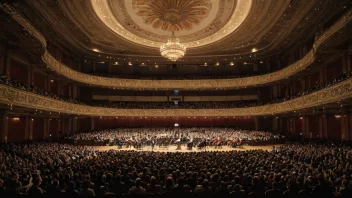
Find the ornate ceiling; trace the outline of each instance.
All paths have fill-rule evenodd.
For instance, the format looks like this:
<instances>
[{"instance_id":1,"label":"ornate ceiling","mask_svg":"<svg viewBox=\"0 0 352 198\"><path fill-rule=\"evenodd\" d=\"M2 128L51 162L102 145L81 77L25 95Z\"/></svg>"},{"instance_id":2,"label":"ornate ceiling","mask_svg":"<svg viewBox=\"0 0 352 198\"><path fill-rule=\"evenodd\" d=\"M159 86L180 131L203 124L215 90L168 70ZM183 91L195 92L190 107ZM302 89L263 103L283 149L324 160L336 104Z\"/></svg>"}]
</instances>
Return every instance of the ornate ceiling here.
<instances>
[{"instance_id":1,"label":"ornate ceiling","mask_svg":"<svg viewBox=\"0 0 352 198\"><path fill-rule=\"evenodd\" d=\"M175 31L176 35L188 49L203 46L220 40L232 33L241 25L248 15L252 4L252 0L236 0L232 1L220 0L143 0L96 0L90 3L96 15L103 23L107 27L119 36L131 42L144 45L150 47L159 48L162 44L166 42L172 31Z\"/></svg>"},{"instance_id":2,"label":"ornate ceiling","mask_svg":"<svg viewBox=\"0 0 352 198\"><path fill-rule=\"evenodd\" d=\"M120 60L119 63L126 64L131 61L135 64L146 62L158 64L169 64L165 58L161 57L159 49L161 45L165 43L173 30L180 40L187 48L187 53L180 64L218 63L230 64L231 61L247 61L262 60L289 51L290 47L313 38L317 29L325 25L326 21L339 12L336 5L349 0L320 2L322 1L289 0L285 1L271 0L137 0L46 0L36 1L26 0L17 2L16 9L30 21L46 38L51 43L58 45L68 53L78 55L76 57L99 60L106 57L115 60Z\"/></svg>"},{"instance_id":3,"label":"ornate ceiling","mask_svg":"<svg viewBox=\"0 0 352 198\"><path fill-rule=\"evenodd\" d=\"M160 58L159 47L168 40L166 39L171 35L171 31L175 31L176 36L180 38L180 42L187 46L187 54L185 58L194 57L203 57L216 56L221 57L248 54L253 54L253 47L256 54L267 54L278 49L298 25L310 11L319 7L317 1L309 1L297 0L287 1L267 0L263 1L251 0L64 0L60 1L52 0L44 0L42 1L26 1L26 5L30 7L35 15L26 14L29 19L35 23L37 27L47 24L49 28L43 29L45 35L54 32L61 36L64 41L69 43L70 47L86 54L94 54L98 53L122 56ZM308 22L299 26L309 26ZM322 13L316 11L315 16Z\"/></svg>"}]
</instances>

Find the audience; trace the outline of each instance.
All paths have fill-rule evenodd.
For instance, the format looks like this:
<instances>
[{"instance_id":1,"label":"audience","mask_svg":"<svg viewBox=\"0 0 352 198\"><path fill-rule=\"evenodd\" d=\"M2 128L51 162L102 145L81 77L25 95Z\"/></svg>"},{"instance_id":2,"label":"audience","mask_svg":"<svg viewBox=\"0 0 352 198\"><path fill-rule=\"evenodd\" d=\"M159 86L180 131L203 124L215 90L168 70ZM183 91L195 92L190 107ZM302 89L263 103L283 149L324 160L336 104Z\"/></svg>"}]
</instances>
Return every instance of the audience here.
<instances>
[{"instance_id":1,"label":"audience","mask_svg":"<svg viewBox=\"0 0 352 198\"><path fill-rule=\"evenodd\" d=\"M2 84L19 89L21 90L31 92L40 95L63 101L78 104L83 104L83 103L73 98L62 96L60 96L56 94L51 93L35 86L26 84L10 78L6 76L0 76L0 84Z\"/></svg>"},{"instance_id":2,"label":"audience","mask_svg":"<svg viewBox=\"0 0 352 198\"><path fill-rule=\"evenodd\" d=\"M93 106L96 106L109 108L132 109L212 109L235 108L240 108L256 106L259 104L255 101L220 101L222 102L216 101L212 101L184 102L179 102L176 106L173 101L167 102L128 102L122 101L124 102L117 101L119 102L107 101L100 101L97 100L93 101Z\"/></svg>"},{"instance_id":3,"label":"audience","mask_svg":"<svg viewBox=\"0 0 352 198\"><path fill-rule=\"evenodd\" d=\"M282 98L278 98L268 101L263 102L251 101L214 101L184 102L180 102L177 106L172 102L135 102L105 101L101 101L95 100L89 105L100 107L112 108L127 109L196 109L212 109L235 108L241 108L259 106L261 105L278 103L297 98L325 88L350 78L352 75L352 71L347 73L342 74L327 82L319 84L316 84L312 87L306 89L302 92ZM68 97L60 96L50 93L39 88L34 86L21 83L15 80L10 79L6 76L0 76L0 84L3 84L26 91L60 100L77 104L85 104L79 100Z\"/></svg>"},{"instance_id":4,"label":"audience","mask_svg":"<svg viewBox=\"0 0 352 198\"><path fill-rule=\"evenodd\" d=\"M119 74L113 73L95 72L91 72L87 74L98 76L115 78L128 79L150 80L203 80L210 79L208 80L215 79L224 79L239 78L268 74L264 72L255 72L250 74L246 74L230 75L213 75L215 74L209 75L176 75L178 76L170 75L163 75L155 76L151 75L135 74Z\"/></svg>"},{"instance_id":5,"label":"audience","mask_svg":"<svg viewBox=\"0 0 352 198\"><path fill-rule=\"evenodd\" d=\"M208 152L147 152L108 150L110 151L98 151L92 148L54 143L0 144L0 195L4 197L18 195L36 197L51 196L107 196L112 197L134 195L167 195L188 196L194 194L203 196L210 195L216 196L251 197L302 197L306 196L317 197L351 197L352 165L352 144L345 142L309 141L278 146L271 151L260 150Z\"/></svg>"}]
</instances>

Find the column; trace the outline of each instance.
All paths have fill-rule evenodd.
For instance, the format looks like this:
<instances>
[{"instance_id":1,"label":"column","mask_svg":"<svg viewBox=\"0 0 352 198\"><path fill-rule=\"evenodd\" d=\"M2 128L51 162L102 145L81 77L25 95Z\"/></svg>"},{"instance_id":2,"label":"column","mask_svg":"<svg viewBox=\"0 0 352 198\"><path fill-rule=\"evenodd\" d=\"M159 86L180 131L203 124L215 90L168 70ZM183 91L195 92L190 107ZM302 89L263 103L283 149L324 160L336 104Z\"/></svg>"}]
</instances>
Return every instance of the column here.
<instances>
[{"instance_id":1,"label":"column","mask_svg":"<svg viewBox=\"0 0 352 198\"><path fill-rule=\"evenodd\" d=\"M278 132L279 130L278 131L279 127L278 124L279 126L279 120L278 122L279 119L275 117L273 117L273 130L274 132Z\"/></svg>"},{"instance_id":2,"label":"column","mask_svg":"<svg viewBox=\"0 0 352 198\"><path fill-rule=\"evenodd\" d=\"M301 88L302 92L304 91L306 87L305 86L305 82L304 78L300 81L301 85L302 89Z\"/></svg>"},{"instance_id":3,"label":"column","mask_svg":"<svg viewBox=\"0 0 352 198\"><path fill-rule=\"evenodd\" d=\"M50 87L49 86L49 76L47 75L45 75L45 90L49 91Z\"/></svg>"},{"instance_id":4,"label":"column","mask_svg":"<svg viewBox=\"0 0 352 198\"><path fill-rule=\"evenodd\" d=\"M57 89L57 94L59 95L63 95L62 88L62 82L56 81L57 87L58 91Z\"/></svg>"},{"instance_id":5,"label":"column","mask_svg":"<svg viewBox=\"0 0 352 198\"><path fill-rule=\"evenodd\" d=\"M272 88L272 95L271 99L275 99L278 98L278 85L273 85Z\"/></svg>"},{"instance_id":6,"label":"column","mask_svg":"<svg viewBox=\"0 0 352 198\"><path fill-rule=\"evenodd\" d=\"M44 139L48 138L51 132L50 131L50 118L44 118Z\"/></svg>"},{"instance_id":7,"label":"column","mask_svg":"<svg viewBox=\"0 0 352 198\"><path fill-rule=\"evenodd\" d=\"M5 52L4 61L3 74L7 76L10 76L10 72L11 60L11 53L12 55L11 51L7 51L7 49Z\"/></svg>"},{"instance_id":8,"label":"column","mask_svg":"<svg viewBox=\"0 0 352 198\"><path fill-rule=\"evenodd\" d=\"M112 72L112 64L110 60L108 63L107 61L108 67L108 71L109 73Z\"/></svg>"},{"instance_id":9,"label":"column","mask_svg":"<svg viewBox=\"0 0 352 198\"><path fill-rule=\"evenodd\" d=\"M73 133L77 133L78 131L77 123L78 123L77 121L77 117L74 117L72 123L72 131Z\"/></svg>"},{"instance_id":10,"label":"column","mask_svg":"<svg viewBox=\"0 0 352 198\"><path fill-rule=\"evenodd\" d=\"M254 118L255 124L255 130L258 131L259 129L258 117L256 117Z\"/></svg>"},{"instance_id":11,"label":"column","mask_svg":"<svg viewBox=\"0 0 352 198\"><path fill-rule=\"evenodd\" d=\"M28 66L28 83L29 85L33 85L34 83L33 82L34 80L33 67L30 63Z\"/></svg>"},{"instance_id":12,"label":"column","mask_svg":"<svg viewBox=\"0 0 352 198\"><path fill-rule=\"evenodd\" d=\"M323 120L324 134L324 138L328 138L327 123L327 116L325 115L323 116Z\"/></svg>"},{"instance_id":13,"label":"column","mask_svg":"<svg viewBox=\"0 0 352 198\"><path fill-rule=\"evenodd\" d=\"M351 63L351 53L349 53L348 55L347 53L346 64L347 71L351 71L352 70L351 66L352 68Z\"/></svg>"},{"instance_id":14,"label":"column","mask_svg":"<svg viewBox=\"0 0 352 198\"><path fill-rule=\"evenodd\" d=\"M72 96L73 98L77 98L78 96L77 89L77 85L72 85Z\"/></svg>"},{"instance_id":15,"label":"column","mask_svg":"<svg viewBox=\"0 0 352 198\"><path fill-rule=\"evenodd\" d=\"M308 117L305 116L303 119L304 119L304 124L303 122L304 126L304 132L303 133L304 137L309 138L310 138L309 124L309 120Z\"/></svg>"},{"instance_id":16,"label":"column","mask_svg":"<svg viewBox=\"0 0 352 198\"><path fill-rule=\"evenodd\" d=\"M324 128L323 121L323 117L319 117L319 138L323 138L324 136Z\"/></svg>"},{"instance_id":17,"label":"column","mask_svg":"<svg viewBox=\"0 0 352 198\"><path fill-rule=\"evenodd\" d=\"M72 84L68 84L68 90L69 88L68 92L68 96L71 97L72 97Z\"/></svg>"},{"instance_id":18,"label":"column","mask_svg":"<svg viewBox=\"0 0 352 198\"><path fill-rule=\"evenodd\" d=\"M29 139L30 133L29 135L30 127L30 123L29 116L25 116L25 135L24 139L27 140Z\"/></svg>"},{"instance_id":19,"label":"column","mask_svg":"<svg viewBox=\"0 0 352 198\"><path fill-rule=\"evenodd\" d=\"M93 62L93 72L97 71L96 70L96 64L97 63Z\"/></svg>"},{"instance_id":20,"label":"column","mask_svg":"<svg viewBox=\"0 0 352 198\"><path fill-rule=\"evenodd\" d=\"M0 139L1 142L5 143L7 142L8 130L8 117L7 112L0 112L0 123L1 127L0 134L1 134Z\"/></svg>"},{"instance_id":21,"label":"column","mask_svg":"<svg viewBox=\"0 0 352 198\"><path fill-rule=\"evenodd\" d=\"M91 123L90 121L91 125L90 130L94 131L95 129L94 117L89 118L91 119Z\"/></svg>"},{"instance_id":22,"label":"column","mask_svg":"<svg viewBox=\"0 0 352 198\"><path fill-rule=\"evenodd\" d=\"M349 129L348 122L348 116L346 115L347 113L343 115L342 116L340 120L341 122L341 139L344 140L348 140L348 127Z\"/></svg>"},{"instance_id":23,"label":"column","mask_svg":"<svg viewBox=\"0 0 352 198\"><path fill-rule=\"evenodd\" d=\"M72 118L71 116L68 120L68 133L71 134L72 134Z\"/></svg>"},{"instance_id":24,"label":"column","mask_svg":"<svg viewBox=\"0 0 352 198\"><path fill-rule=\"evenodd\" d=\"M33 130L34 120L32 116L28 116L29 123L28 140L32 140L33 138Z\"/></svg>"}]
</instances>

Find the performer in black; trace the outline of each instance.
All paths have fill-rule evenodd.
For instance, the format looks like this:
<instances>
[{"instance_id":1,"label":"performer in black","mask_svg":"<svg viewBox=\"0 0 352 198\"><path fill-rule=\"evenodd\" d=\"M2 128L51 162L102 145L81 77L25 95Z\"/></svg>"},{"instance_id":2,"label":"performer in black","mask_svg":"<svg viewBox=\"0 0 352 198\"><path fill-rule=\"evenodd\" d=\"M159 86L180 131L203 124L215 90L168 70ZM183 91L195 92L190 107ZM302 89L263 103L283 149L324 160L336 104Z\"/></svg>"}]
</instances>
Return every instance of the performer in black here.
<instances>
[{"instance_id":1,"label":"performer in black","mask_svg":"<svg viewBox=\"0 0 352 198\"><path fill-rule=\"evenodd\" d=\"M154 138L153 137L151 142L152 148L152 152L154 150L155 142Z\"/></svg>"}]
</instances>

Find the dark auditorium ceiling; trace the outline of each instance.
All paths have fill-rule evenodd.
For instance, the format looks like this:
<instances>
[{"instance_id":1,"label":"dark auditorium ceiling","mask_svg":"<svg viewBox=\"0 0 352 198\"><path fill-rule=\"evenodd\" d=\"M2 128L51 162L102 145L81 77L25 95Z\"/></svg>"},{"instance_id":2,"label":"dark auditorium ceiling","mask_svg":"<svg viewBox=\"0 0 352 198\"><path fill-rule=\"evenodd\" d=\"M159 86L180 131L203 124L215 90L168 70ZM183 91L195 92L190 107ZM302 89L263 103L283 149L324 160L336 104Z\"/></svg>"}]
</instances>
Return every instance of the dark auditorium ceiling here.
<instances>
[{"instance_id":1,"label":"dark auditorium ceiling","mask_svg":"<svg viewBox=\"0 0 352 198\"><path fill-rule=\"evenodd\" d=\"M309 37L313 38L315 33L324 26L326 22L344 9L343 5L350 4L349 0L333 1L323 0L319 1L293 0L145 0L47 0L35 1L18 1L18 9L47 37L49 41L58 42L78 54L87 57L107 56L146 59L159 63L166 60L160 56L159 48L174 31L176 35L187 48L187 53L181 61L186 64L205 62L223 62L235 59L240 59L244 60L270 56L282 53L289 48Z\"/></svg>"}]
</instances>

